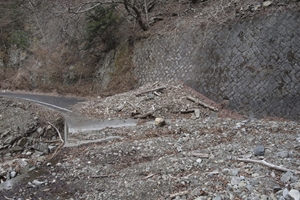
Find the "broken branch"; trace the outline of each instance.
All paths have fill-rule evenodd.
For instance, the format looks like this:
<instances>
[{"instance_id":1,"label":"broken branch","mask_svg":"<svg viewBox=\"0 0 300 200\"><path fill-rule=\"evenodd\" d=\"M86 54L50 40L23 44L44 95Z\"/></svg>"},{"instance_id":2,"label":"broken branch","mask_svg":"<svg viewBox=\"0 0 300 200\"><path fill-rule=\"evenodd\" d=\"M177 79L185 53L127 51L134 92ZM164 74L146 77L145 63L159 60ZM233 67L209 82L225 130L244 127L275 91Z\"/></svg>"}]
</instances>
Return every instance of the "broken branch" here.
<instances>
[{"instance_id":1,"label":"broken branch","mask_svg":"<svg viewBox=\"0 0 300 200\"><path fill-rule=\"evenodd\" d=\"M52 123L48 122L56 131L57 132L59 137L62 142L63 144L64 142L64 140L63 140L60 132Z\"/></svg>"},{"instance_id":2,"label":"broken branch","mask_svg":"<svg viewBox=\"0 0 300 200\"><path fill-rule=\"evenodd\" d=\"M59 137L62 142L62 144L57 148L53 154L50 159L52 159L64 145L64 140L63 140L60 132L52 123L48 122L56 131L57 132Z\"/></svg>"},{"instance_id":3,"label":"broken branch","mask_svg":"<svg viewBox=\"0 0 300 200\"><path fill-rule=\"evenodd\" d=\"M94 175L90 177L92 178L107 178L115 176L117 176L117 174L110 174L106 175Z\"/></svg>"},{"instance_id":4,"label":"broken branch","mask_svg":"<svg viewBox=\"0 0 300 200\"><path fill-rule=\"evenodd\" d=\"M263 165L276 170L285 172L290 171L296 174L300 174L300 171L294 170L289 169L284 167L279 166L269 163L264 160L257 160L247 159L237 158L238 161L251 163L255 163Z\"/></svg>"},{"instance_id":5,"label":"broken branch","mask_svg":"<svg viewBox=\"0 0 300 200\"><path fill-rule=\"evenodd\" d=\"M152 117L153 112L148 112L148 113L136 115L132 118L136 119L144 119L150 117Z\"/></svg>"},{"instance_id":6,"label":"broken branch","mask_svg":"<svg viewBox=\"0 0 300 200\"><path fill-rule=\"evenodd\" d=\"M189 192L187 189L186 191L178 192L179 193L170 194L169 196L171 199L177 197L178 196L182 196L190 193Z\"/></svg>"},{"instance_id":7,"label":"broken branch","mask_svg":"<svg viewBox=\"0 0 300 200\"><path fill-rule=\"evenodd\" d=\"M190 96L187 96L186 98L191 101L195 102L195 103L200 105L204 107L214 111L218 111L218 109L203 102Z\"/></svg>"},{"instance_id":8,"label":"broken branch","mask_svg":"<svg viewBox=\"0 0 300 200\"><path fill-rule=\"evenodd\" d=\"M131 106L136 110L138 110L137 107L128 101L125 102L127 103Z\"/></svg>"},{"instance_id":9,"label":"broken branch","mask_svg":"<svg viewBox=\"0 0 300 200\"><path fill-rule=\"evenodd\" d=\"M56 157L56 155L60 149L64 146L64 143L60 143L62 144L57 148L53 154L50 159L52 159L55 155Z\"/></svg>"},{"instance_id":10,"label":"broken branch","mask_svg":"<svg viewBox=\"0 0 300 200\"><path fill-rule=\"evenodd\" d=\"M208 154L203 153L191 152L191 155L196 157L203 158L209 158L210 155Z\"/></svg>"},{"instance_id":11,"label":"broken branch","mask_svg":"<svg viewBox=\"0 0 300 200\"><path fill-rule=\"evenodd\" d=\"M139 96L143 94L151 92L158 91L165 89L167 88L163 86L161 87L160 87L149 90L144 91L137 94L135 95L138 96Z\"/></svg>"},{"instance_id":12,"label":"broken branch","mask_svg":"<svg viewBox=\"0 0 300 200\"><path fill-rule=\"evenodd\" d=\"M149 174L149 175L143 178L143 179L147 179L152 177L156 174Z\"/></svg>"}]
</instances>

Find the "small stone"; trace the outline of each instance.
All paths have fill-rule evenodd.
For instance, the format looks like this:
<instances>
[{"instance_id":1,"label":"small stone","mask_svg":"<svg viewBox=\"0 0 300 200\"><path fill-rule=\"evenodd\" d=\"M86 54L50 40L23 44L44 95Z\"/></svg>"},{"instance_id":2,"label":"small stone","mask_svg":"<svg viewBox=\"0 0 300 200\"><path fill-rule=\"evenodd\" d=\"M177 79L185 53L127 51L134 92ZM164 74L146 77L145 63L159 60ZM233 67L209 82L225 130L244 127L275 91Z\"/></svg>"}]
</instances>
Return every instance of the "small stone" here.
<instances>
[{"instance_id":1,"label":"small stone","mask_svg":"<svg viewBox=\"0 0 300 200\"><path fill-rule=\"evenodd\" d=\"M286 188L285 188L282 193L282 195L286 200L288 198L289 190Z\"/></svg>"},{"instance_id":2,"label":"small stone","mask_svg":"<svg viewBox=\"0 0 300 200\"><path fill-rule=\"evenodd\" d=\"M266 195L261 195L260 198L260 200L269 200L269 197Z\"/></svg>"},{"instance_id":3,"label":"small stone","mask_svg":"<svg viewBox=\"0 0 300 200\"><path fill-rule=\"evenodd\" d=\"M10 172L11 179L12 178L14 178L15 177L17 173L14 171Z\"/></svg>"},{"instance_id":4,"label":"small stone","mask_svg":"<svg viewBox=\"0 0 300 200\"><path fill-rule=\"evenodd\" d=\"M195 109L194 111L196 118L199 118L200 116L200 109Z\"/></svg>"},{"instance_id":5,"label":"small stone","mask_svg":"<svg viewBox=\"0 0 300 200\"><path fill-rule=\"evenodd\" d=\"M293 151L289 151L288 154L288 158L293 158L294 156L293 155Z\"/></svg>"},{"instance_id":6,"label":"small stone","mask_svg":"<svg viewBox=\"0 0 300 200\"><path fill-rule=\"evenodd\" d=\"M24 147L27 142L27 138L24 137L20 139L17 144L19 146Z\"/></svg>"},{"instance_id":7,"label":"small stone","mask_svg":"<svg viewBox=\"0 0 300 200\"><path fill-rule=\"evenodd\" d=\"M1 138L3 138L7 136L10 132L11 131L5 131L5 132L1 134ZM299 136L299 138L300 138L300 137Z\"/></svg>"},{"instance_id":8,"label":"small stone","mask_svg":"<svg viewBox=\"0 0 300 200\"><path fill-rule=\"evenodd\" d=\"M213 200L222 200L222 197L221 196L217 196L212 199Z\"/></svg>"},{"instance_id":9,"label":"small stone","mask_svg":"<svg viewBox=\"0 0 300 200\"><path fill-rule=\"evenodd\" d=\"M15 146L10 149L12 152L16 152L23 151L23 148L19 146Z\"/></svg>"},{"instance_id":10,"label":"small stone","mask_svg":"<svg viewBox=\"0 0 300 200\"><path fill-rule=\"evenodd\" d=\"M56 150L57 147L52 145L49 145L48 148L49 152L52 153Z\"/></svg>"},{"instance_id":11,"label":"small stone","mask_svg":"<svg viewBox=\"0 0 300 200\"><path fill-rule=\"evenodd\" d=\"M47 154L49 153L48 145L44 143L37 143L33 145L33 148L36 150L44 153Z\"/></svg>"},{"instance_id":12,"label":"small stone","mask_svg":"<svg viewBox=\"0 0 300 200\"><path fill-rule=\"evenodd\" d=\"M299 200L300 198L300 192L298 190L292 189L291 189L288 194L288 198L289 197L293 200Z\"/></svg>"},{"instance_id":13,"label":"small stone","mask_svg":"<svg viewBox=\"0 0 300 200\"><path fill-rule=\"evenodd\" d=\"M282 152L278 152L276 155L279 157L284 158L288 158L289 156L289 152L287 151L280 151Z\"/></svg>"},{"instance_id":14,"label":"small stone","mask_svg":"<svg viewBox=\"0 0 300 200\"><path fill-rule=\"evenodd\" d=\"M156 118L155 120L155 124L157 127L161 127L165 125L166 124L164 119L162 118Z\"/></svg>"},{"instance_id":15,"label":"small stone","mask_svg":"<svg viewBox=\"0 0 300 200\"><path fill-rule=\"evenodd\" d=\"M12 136L10 136L4 140L4 144L9 144L13 143L14 139L14 137Z\"/></svg>"},{"instance_id":16,"label":"small stone","mask_svg":"<svg viewBox=\"0 0 300 200\"><path fill-rule=\"evenodd\" d=\"M41 157L37 157L36 160L39 162L43 162L47 159L46 158L45 156L39 156Z\"/></svg>"},{"instance_id":17,"label":"small stone","mask_svg":"<svg viewBox=\"0 0 300 200\"><path fill-rule=\"evenodd\" d=\"M276 176L276 175L273 170L270 175L271 175L272 178L275 178Z\"/></svg>"},{"instance_id":18,"label":"small stone","mask_svg":"<svg viewBox=\"0 0 300 200\"><path fill-rule=\"evenodd\" d=\"M277 199L274 193L270 193L272 194L270 196L271 200L277 200Z\"/></svg>"},{"instance_id":19,"label":"small stone","mask_svg":"<svg viewBox=\"0 0 300 200\"><path fill-rule=\"evenodd\" d=\"M229 174L230 169L226 168L224 168L223 170L222 168L222 173L226 175L227 174Z\"/></svg>"},{"instance_id":20,"label":"small stone","mask_svg":"<svg viewBox=\"0 0 300 200\"><path fill-rule=\"evenodd\" d=\"M298 181L298 178L294 176L291 176L290 181L292 183L294 183Z\"/></svg>"},{"instance_id":21,"label":"small stone","mask_svg":"<svg viewBox=\"0 0 300 200\"><path fill-rule=\"evenodd\" d=\"M260 4L257 4L253 6L253 11L257 11L261 6Z\"/></svg>"},{"instance_id":22,"label":"small stone","mask_svg":"<svg viewBox=\"0 0 300 200\"><path fill-rule=\"evenodd\" d=\"M240 182L241 181L239 177L233 177L231 180L231 184L234 185L238 185Z\"/></svg>"},{"instance_id":23,"label":"small stone","mask_svg":"<svg viewBox=\"0 0 300 200\"><path fill-rule=\"evenodd\" d=\"M207 197L205 196L201 196L199 197L198 197L195 199L193 200L207 200Z\"/></svg>"},{"instance_id":24,"label":"small stone","mask_svg":"<svg viewBox=\"0 0 300 200\"><path fill-rule=\"evenodd\" d=\"M53 166L52 165L49 161L46 165L49 167L49 166Z\"/></svg>"},{"instance_id":25,"label":"small stone","mask_svg":"<svg viewBox=\"0 0 300 200\"><path fill-rule=\"evenodd\" d=\"M245 188L247 184L246 185L245 181L241 181L238 185L239 188L241 189Z\"/></svg>"},{"instance_id":26,"label":"small stone","mask_svg":"<svg viewBox=\"0 0 300 200\"><path fill-rule=\"evenodd\" d=\"M36 187L38 187L30 182L28 182L28 185L35 188Z\"/></svg>"},{"instance_id":27,"label":"small stone","mask_svg":"<svg viewBox=\"0 0 300 200\"><path fill-rule=\"evenodd\" d=\"M260 145L258 145L254 150L254 155L257 156L264 156L265 152L265 150L264 146Z\"/></svg>"},{"instance_id":28,"label":"small stone","mask_svg":"<svg viewBox=\"0 0 300 200\"><path fill-rule=\"evenodd\" d=\"M37 130L37 131L39 134L39 135L43 134L44 130L43 128L39 127Z\"/></svg>"},{"instance_id":29,"label":"small stone","mask_svg":"<svg viewBox=\"0 0 300 200\"><path fill-rule=\"evenodd\" d=\"M202 162L202 158L201 160L200 158L196 160L197 163L201 163Z\"/></svg>"},{"instance_id":30,"label":"small stone","mask_svg":"<svg viewBox=\"0 0 300 200\"><path fill-rule=\"evenodd\" d=\"M249 190L247 191L252 191L253 190L253 186L252 185L248 185L245 187Z\"/></svg>"},{"instance_id":31,"label":"small stone","mask_svg":"<svg viewBox=\"0 0 300 200\"><path fill-rule=\"evenodd\" d=\"M234 176L235 176L239 173L240 169L238 168L233 168L235 169L230 169L228 172L229 175Z\"/></svg>"},{"instance_id":32,"label":"small stone","mask_svg":"<svg viewBox=\"0 0 300 200\"><path fill-rule=\"evenodd\" d=\"M191 116L192 121L193 120L197 119L196 118L196 117L193 113Z\"/></svg>"},{"instance_id":33,"label":"small stone","mask_svg":"<svg viewBox=\"0 0 300 200\"><path fill-rule=\"evenodd\" d=\"M45 183L37 180L33 180L35 181L32 181L32 185L33 184L37 186L39 186Z\"/></svg>"},{"instance_id":34,"label":"small stone","mask_svg":"<svg viewBox=\"0 0 300 200\"><path fill-rule=\"evenodd\" d=\"M272 1L264 1L263 4L264 7L267 7L271 5L272 3Z\"/></svg>"},{"instance_id":35,"label":"small stone","mask_svg":"<svg viewBox=\"0 0 300 200\"><path fill-rule=\"evenodd\" d=\"M32 155L32 152L31 151L28 151L24 154L28 156Z\"/></svg>"},{"instance_id":36,"label":"small stone","mask_svg":"<svg viewBox=\"0 0 300 200\"><path fill-rule=\"evenodd\" d=\"M276 193L282 189L279 185L277 185L273 187L273 193Z\"/></svg>"},{"instance_id":37,"label":"small stone","mask_svg":"<svg viewBox=\"0 0 300 200\"><path fill-rule=\"evenodd\" d=\"M284 173L281 178L280 181L284 183L285 183L289 182L292 176L293 176L292 172L288 171L289 172Z\"/></svg>"}]
</instances>

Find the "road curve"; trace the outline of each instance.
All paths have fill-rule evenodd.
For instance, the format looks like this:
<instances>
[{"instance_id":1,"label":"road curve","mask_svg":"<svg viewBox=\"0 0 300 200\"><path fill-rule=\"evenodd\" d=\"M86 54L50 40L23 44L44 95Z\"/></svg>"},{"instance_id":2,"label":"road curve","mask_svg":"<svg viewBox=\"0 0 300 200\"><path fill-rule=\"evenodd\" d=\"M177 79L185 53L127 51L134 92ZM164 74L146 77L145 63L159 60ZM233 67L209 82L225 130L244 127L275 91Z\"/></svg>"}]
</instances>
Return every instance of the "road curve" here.
<instances>
[{"instance_id":1,"label":"road curve","mask_svg":"<svg viewBox=\"0 0 300 200\"><path fill-rule=\"evenodd\" d=\"M65 112L71 112L73 111L69 110L71 107L77 103L82 102L82 100L75 98L61 97L46 95L30 94L26 94L7 92L0 92L0 96L4 97L17 98L26 100L34 102L41 105L49 107L53 109Z\"/></svg>"}]
</instances>

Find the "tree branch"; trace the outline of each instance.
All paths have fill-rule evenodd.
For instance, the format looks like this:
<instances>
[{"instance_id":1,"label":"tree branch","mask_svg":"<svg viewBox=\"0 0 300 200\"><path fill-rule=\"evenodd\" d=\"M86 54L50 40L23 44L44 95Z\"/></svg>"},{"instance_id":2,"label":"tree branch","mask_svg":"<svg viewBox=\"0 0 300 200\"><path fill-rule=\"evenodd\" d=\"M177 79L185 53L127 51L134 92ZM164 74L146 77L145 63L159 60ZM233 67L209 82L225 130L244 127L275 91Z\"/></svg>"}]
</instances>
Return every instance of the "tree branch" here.
<instances>
[{"instance_id":1,"label":"tree branch","mask_svg":"<svg viewBox=\"0 0 300 200\"><path fill-rule=\"evenodd\" d=\"M296 174L300 174L300 171L294 170L289 169L284 167L279 166L269 163L264 160L257 160L247 159L237 158L238 161L251 163L255 163L263 165L268 167L279 171L283 171L285 172L290 171Z\"/></svg>"}]
</instances>

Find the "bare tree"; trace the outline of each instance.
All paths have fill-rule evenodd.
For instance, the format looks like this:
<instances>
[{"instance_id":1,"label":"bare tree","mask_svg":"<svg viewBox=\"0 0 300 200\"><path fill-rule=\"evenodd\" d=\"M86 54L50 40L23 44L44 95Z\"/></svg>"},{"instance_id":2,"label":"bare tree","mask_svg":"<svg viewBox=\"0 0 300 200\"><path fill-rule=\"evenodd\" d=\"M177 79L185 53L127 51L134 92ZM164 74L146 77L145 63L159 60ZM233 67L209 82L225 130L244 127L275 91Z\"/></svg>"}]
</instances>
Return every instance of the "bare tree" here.
<instances>
[{"instance_id":1,"label":"bare tree","mask_svg":"<svg viewBox=\"0 0 300 200\"><path fill-rule=\"evenodd\" d=\"M126 11L127 14L134 18L137 22L140 28L145 31L149 28L148 24L149 18L148 13L149 9L153 7L155 4L156 0L151 0L150 4L145 0L114 0L108 1L102 0L104 1L91 1L83 2L75 6L69 6L67 10L69 11L67 12L74 14L78 14L85 13L97 8L99 6L101 6L111 4L117 4L123 6L123 9L120 10Z\"/></svg>"}]
</instances>

